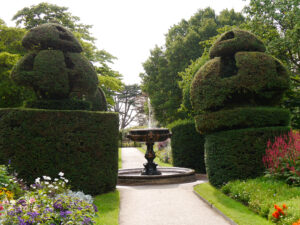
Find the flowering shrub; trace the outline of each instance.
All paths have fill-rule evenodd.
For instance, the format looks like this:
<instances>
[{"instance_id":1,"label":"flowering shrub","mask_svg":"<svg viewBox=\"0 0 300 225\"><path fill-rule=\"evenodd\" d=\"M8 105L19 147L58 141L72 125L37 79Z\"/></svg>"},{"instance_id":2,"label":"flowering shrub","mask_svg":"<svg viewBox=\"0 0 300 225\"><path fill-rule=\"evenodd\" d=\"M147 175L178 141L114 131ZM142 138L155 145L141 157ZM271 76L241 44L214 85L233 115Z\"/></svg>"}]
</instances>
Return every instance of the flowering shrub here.
<instances>
[{"instance_id":1,"label":"flowering shrub","mask_svg":"<svg viewBox=\"0 0 300 225\"><path fill-rule=\"evenodd\" d=\"M94 224L93 218L97 209L92 203L92 197L81 192L76 193L69 190L67 184L68 180L63 177L64 173L59 173L60 177L53 180L49 177L45 176L36 179L34 184L30 188L22 197L16 200L12 200L7 198L0 205L0 209L2 209L0 217L0 224L6 225L15 224L23 225L38 224L54 225L69 224Z\"/></svg>"},{"instance_id":2,"label":"flowering shrub","mask_svg":"<svg viewBox=\"0 0 300 225\"><path fill-rule=\"evenodd\" d=\"M0 201L7 197L7 198L12 199L14 195L15 196L18 197L23 194L21 193L23 192L18 183L18 180L14 177L9 175L7 171L8 168L4 165L0 165Z\"/></svg>"},{"instance_id":3,"label":"flowering shrub","mask_svg":"<svg viewBox=\"0 0 300 225\"><path fill-rule=\"evenodd\" d=\"M284 210L288 208L287 207L284 203L282 207L282 208L275 204L274 207L276 210L276 211L272 213L273 218L275 218L275 222L276 221L285 215L285 214Z\"/></svg>"},{"instance_id":4,"label":"flowering shrub","mask_svg":"<svg viewBox=\"0 0 300 225\"><path fill-rule=\"evenodd\" d=\"M300 186L300 135L298 132L294 133L291 130L288 135L276 137L274 143L268 142L266 151L266 155L263 158L263 163L267 170L267 174L281 179L285 179L288 184L292 184L296 186Z\"/></svg>"}]
</instances>

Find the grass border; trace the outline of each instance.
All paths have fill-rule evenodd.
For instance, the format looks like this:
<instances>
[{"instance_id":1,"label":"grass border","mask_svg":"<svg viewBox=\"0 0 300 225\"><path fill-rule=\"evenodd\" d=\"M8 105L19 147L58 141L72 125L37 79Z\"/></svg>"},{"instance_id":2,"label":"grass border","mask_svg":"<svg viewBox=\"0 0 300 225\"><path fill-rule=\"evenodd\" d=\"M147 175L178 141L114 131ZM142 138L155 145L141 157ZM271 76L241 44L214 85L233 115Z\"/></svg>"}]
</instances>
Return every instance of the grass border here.
<instances>
[{"instance_id":1,"label":"grass border","mask_svg":"<svg viewBox=\"0 0 300 225\"><path fill-rule=\"evenodd\" d=\"M208 183L202 183L194 186L194 191L196 195L197 195L207 203L213 208L218 209L215 211L220 211L222 215L232 220L235 224L242 225L273 225L275 224L251 211L250 209L241 203L234 200L224 194L220 191L216 189Z\"/></svg>"},{"instance_id":2,"label":"grass border","mask_svg":"<svg viewBox=\"0 0 300 225\"><path fill-rule=\"evenodd\" d=\"M95 196L94 199L94 203L97 207L98 208L98 212L96 213L96 217L94 217L96 224L107 225L118 225L119 223L120 200L120 194L118 190L115 190L115 191Z\"/></svg>"}]
</instances>

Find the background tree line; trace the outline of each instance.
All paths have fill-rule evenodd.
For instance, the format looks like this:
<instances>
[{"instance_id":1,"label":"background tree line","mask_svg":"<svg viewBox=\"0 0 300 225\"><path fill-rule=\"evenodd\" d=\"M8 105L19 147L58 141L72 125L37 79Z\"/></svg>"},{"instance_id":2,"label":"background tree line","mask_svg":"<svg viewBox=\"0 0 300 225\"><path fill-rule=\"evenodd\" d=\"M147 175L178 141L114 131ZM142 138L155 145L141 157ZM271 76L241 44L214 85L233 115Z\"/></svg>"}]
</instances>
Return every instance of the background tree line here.
<instances>
[{"instance_id":1,"label":"background tree line","mask_svg":"<svg viewBox=\"0 0 300 225\"><path fill-rule=\"evenodd\" d=\"M299 68L300 64L299 55L300 49L299 45L300 35L300 12L298 0L251 0L248 6L244 7L243 14L235 11L226 9L222 11L217 16L213 9L209 8L199 10L188 20L183 20L171 27L166 35L164 46L156 46L150 52L150 56L143 65L145 72L140 74L142 81L142 88L150 97L155 116L160 125L164 126L179 119L192 118L193 114L189 95L191 82L195 74L202 65L209 59L208 54L209 49L220 34L234 28L246 29L255 34L264 42L268 53L281 60L289 71L291 79L291 88L286 94L283 106L290 109L292 116L292 127L300 129L300 107Z\"/></svg>"}]
</instances>

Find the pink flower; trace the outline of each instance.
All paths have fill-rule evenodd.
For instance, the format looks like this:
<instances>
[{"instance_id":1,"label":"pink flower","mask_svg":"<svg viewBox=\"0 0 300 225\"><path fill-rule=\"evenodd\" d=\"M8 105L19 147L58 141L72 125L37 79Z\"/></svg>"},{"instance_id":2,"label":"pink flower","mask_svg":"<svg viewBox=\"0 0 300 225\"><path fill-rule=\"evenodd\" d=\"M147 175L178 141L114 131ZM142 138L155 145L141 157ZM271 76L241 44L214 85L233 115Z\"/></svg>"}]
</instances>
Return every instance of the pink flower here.
<instances>
[{"instance_id":1,"label":"pink flower","mask_svg":"<svg viewBox=\"0 0 300 225\"><path fill-rule=\"evenodd\" d=\"M32 203L36 201L34 198L30 198L29 202Z\"/></svg>"}]
</instances>

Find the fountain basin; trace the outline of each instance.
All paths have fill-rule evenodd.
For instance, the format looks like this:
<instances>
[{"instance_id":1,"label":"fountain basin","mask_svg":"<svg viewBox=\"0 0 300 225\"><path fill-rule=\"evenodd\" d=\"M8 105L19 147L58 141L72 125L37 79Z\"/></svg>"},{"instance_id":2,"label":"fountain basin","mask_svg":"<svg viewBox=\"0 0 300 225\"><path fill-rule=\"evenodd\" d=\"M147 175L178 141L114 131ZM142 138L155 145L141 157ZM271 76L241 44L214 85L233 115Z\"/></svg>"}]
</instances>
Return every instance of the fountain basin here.
<instances>
[{"instance_id":1,"label":"fountain basin","mask_svg":"<svg viewBox=\"0 0 300 225\"><path fill-rule=\"evenodd\" d=\"M196 181L196 177L195 172L193 169L177 167L164 167L162 168L158 168L159 172L161 172L161 175L141 175L143 168L123 169L119 170L118 177L118 185L130 185L134 186L141 185L149 185L168 184L172 184L192 182Z\"/></svg>"},{"instance_id":2,"label":"fountain basin","mask_svg":"<svg viewBox=\"0 0 300 225\"><path fill-rule=\"evenodd\" d=\"M127 137L134 141L139 142L161 142L166 140L171 137L171 135L168 128L150 128L148 129L134 129L130 130L129 135L127 135Z\"/></svg>"}]
</instances>

